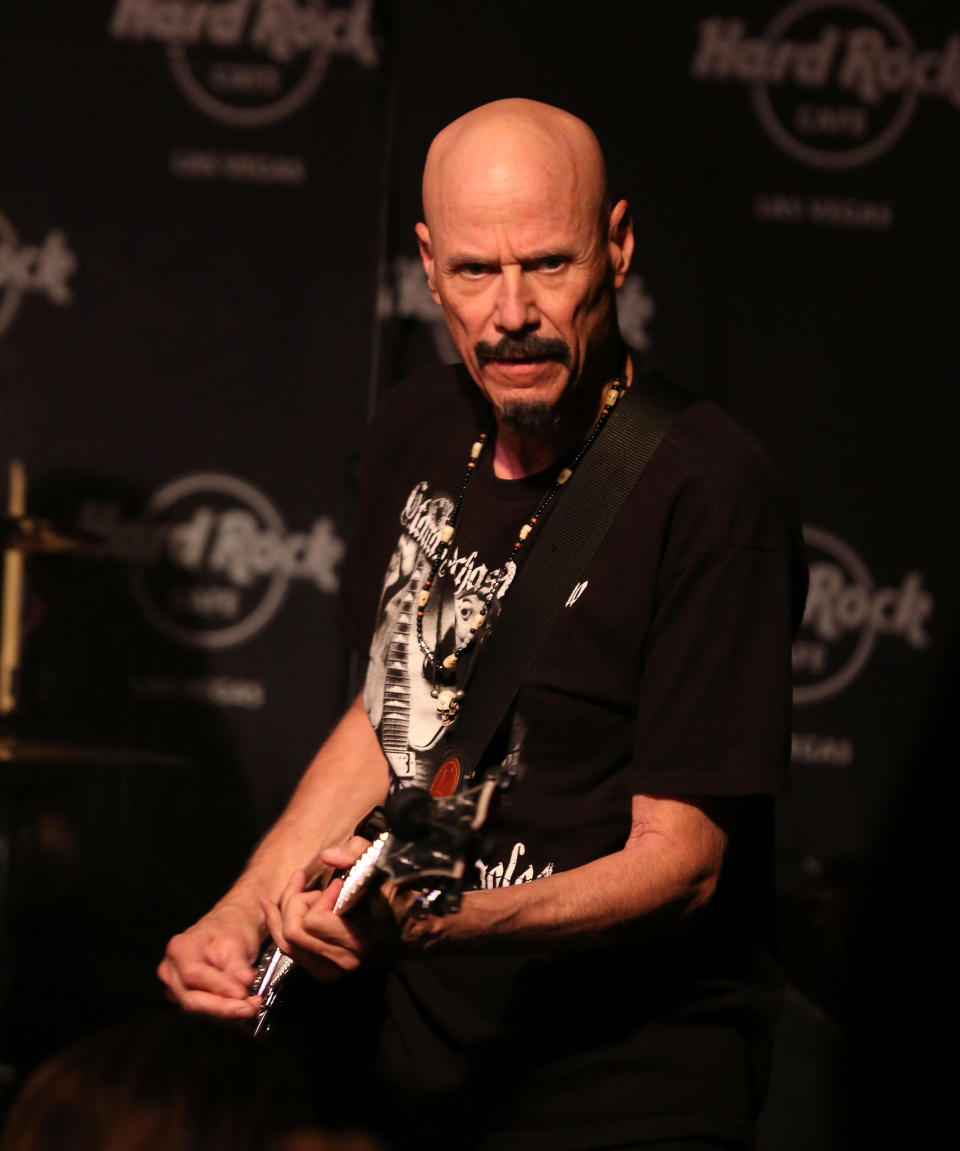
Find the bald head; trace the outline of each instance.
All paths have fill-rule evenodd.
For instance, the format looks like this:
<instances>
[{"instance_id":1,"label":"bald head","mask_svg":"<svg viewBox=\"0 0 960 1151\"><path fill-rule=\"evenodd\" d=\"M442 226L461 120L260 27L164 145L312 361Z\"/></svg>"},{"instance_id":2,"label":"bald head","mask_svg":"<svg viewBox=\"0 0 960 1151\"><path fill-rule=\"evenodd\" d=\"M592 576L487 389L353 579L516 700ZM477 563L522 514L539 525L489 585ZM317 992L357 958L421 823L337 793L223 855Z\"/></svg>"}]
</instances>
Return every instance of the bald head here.
<instances>
[{"instance_id":1,"label":"bald head","mask_svg":"<svg viewBox=\"0 0 960 1151\"><path fill-rule=\"evenodd\" d=\"M606 173L603 156L595 134L585 122L563 110L537 101L516 98L496 101L470 111L447 126L432 141L425 164L422 189L424 214L428 227L434 228L446 197L458 190L507 192L521 182L548 197L577 197L580 207L599 219L607 201Z\"/></svg>"},{"instance_id":2,"label":"bald head","mask_svg":"<svg viewBox=\"0 0 960 1151\"><path fill-rule=\"evenodd\" d=\"M560 109L529 100L511 99L484 105L453 122L437 135L429 150L423 177L424 220L415 227L433 301L443 308L445 322L469 372L493 407L499 427L498 452L505 442L504 431L548 454L577 436L595 420L605 385L622 368L624 353L616 323L615 294L629 268L633 242L626 201L610 206L603 158L596 137L585 123Z\"/></svg>"}]
</instances>

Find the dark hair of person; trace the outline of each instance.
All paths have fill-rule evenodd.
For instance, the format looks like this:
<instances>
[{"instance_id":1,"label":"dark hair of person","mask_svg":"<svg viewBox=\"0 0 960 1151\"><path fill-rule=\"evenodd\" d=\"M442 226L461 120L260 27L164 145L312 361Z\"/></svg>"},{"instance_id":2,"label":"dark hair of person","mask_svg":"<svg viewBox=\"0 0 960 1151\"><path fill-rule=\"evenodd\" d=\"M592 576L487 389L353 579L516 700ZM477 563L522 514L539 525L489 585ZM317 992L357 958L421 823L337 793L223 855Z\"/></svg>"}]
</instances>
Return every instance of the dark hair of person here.
<instances>
[{"instance_id":1,"label":"dark hair of person","mask_svg":"<svg viewBox=\"0 0 960 1151\"><path fill-rule=\"evenodd\" d=\"M280 1135L314 1126L306 1088L296 1068L275 1048L262 1044L232 1024L171 1011L135 1018L83 1040L41 1065L26 1082L8 1116L0 1151L265 1151Z\"/></svg>"}]
</instances>

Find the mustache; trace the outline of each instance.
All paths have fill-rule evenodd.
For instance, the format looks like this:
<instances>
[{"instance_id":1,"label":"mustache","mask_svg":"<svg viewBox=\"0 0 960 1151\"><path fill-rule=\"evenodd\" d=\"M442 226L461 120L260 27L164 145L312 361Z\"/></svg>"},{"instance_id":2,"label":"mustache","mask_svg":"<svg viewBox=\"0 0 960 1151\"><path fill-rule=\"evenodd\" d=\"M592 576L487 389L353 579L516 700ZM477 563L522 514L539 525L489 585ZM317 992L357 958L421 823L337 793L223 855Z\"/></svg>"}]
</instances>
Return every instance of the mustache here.
<instances>
[{"instance_id":1,"label":"mustache","mask_svg":"<svg viewBox=\"0 0 960 1151\"><path fill-rule=\"evenodd\" d=\"M475 345L474 350L479 365L482 369L490 362L498 360L555 360L569 368L571 360L570 350L566 341L560 338L545 338L531 333L522 337L503 336L495 345L481 340Z\"/></svg>"}]
</instances>

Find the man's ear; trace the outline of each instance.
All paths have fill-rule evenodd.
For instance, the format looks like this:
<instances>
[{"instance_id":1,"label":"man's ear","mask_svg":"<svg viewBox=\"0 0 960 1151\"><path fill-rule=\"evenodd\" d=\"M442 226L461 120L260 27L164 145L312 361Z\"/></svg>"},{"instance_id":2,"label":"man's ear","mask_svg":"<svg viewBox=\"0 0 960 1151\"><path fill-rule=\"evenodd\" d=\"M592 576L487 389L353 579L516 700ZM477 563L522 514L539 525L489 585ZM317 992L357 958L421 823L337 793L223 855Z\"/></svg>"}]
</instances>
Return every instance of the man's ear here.
<instances>
[{"instance_id":1,"label":"man's ear","mask_svg":"<svg viewBox=\"0 0 960 1151\"><path fill-rule=\"evenodd\" d=\"M429 229L425 223L419 222L415 227L419 248L420 255L427 277L430 293L435 303L441 306L441 300L436 286L435 269L435 264L430 237Z\"/></svg>"},{"instance_id":2,"label":"man's ear","mask_svg":"<svg viewBox=\"0 0 960 1151\"><path fill-rule=\"evenodd\" d=\"M608 239L608 250L613 271L615 289L622 287L631 263L634 247L634 236L629 206L626 200L620 200L611 211Z\"/></svg>"}]
</instances>

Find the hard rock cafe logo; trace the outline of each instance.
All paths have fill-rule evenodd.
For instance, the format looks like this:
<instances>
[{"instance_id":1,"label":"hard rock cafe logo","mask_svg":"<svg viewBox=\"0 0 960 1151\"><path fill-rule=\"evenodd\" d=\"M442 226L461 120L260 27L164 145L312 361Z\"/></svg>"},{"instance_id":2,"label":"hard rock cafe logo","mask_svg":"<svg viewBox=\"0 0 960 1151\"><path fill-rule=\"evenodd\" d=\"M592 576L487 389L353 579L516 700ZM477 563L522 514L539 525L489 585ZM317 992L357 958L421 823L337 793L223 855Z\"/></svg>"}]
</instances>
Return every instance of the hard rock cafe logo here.
<instances>
[{"instance_id":1,"label":"hard rock cafe logo","mask_svg":"<svg viewBox=\"0 0 960 1151\"><path fill-rule=\"evenodd\" d=\"M332 55L348 56L365 68L375 67L379 56L371 31L372 0L354 0L344 5L327 4L324 0L116 0L110 24L111 37L125 41L154 41L164 44L174 79L186 98L198 109L218 121L240 127L264 126L283 119L302 107L320 86Z\"/></svg>"},{"instance_id":2,"label":"hard rock cafe logo","mask_svg":"<svg viewBox=\"0 0 960 1151\"><path fill-rule=\"evenodd\" d=\"M172 640L192 648L218 649L236 646L262 631L281 607L292 579L311 581L323 593L333 593L338 587L337 566L345 550L329 516L316 519L309 532L289 532L277 507L251 483L223 473L195 473L173 480L155 493L138 519L124 517L119 504L88 500L80 508L79 527L103 539L99 554L130 565L133 594L147 621Z\"/></svg>"},{"instance_id":3,"label":"hard rock cafe logo","mask_svg":"<svg viewBox=\"0 0 960 1151\"><path fill-rule=\"evenodd\" d=\"M0 212L0 336L12 321L24 294L29 292L44 295L53 303L64 307L73 301L69 280L77 265L76 257L69 247L63 231L51 230L39 245L21 244L13 228Z\"/></svg>"},{"instance_id":4,"label":"hard rock cafe logo","mask_svg":"<svg viewBox=\"0 0 960 1151\"><path fill-rule=\"evenodd\" d=\"M793 647L794 699L796 705L822 701L838 694L860 675L869 660L879 635L895 636L914 649L924 649L929 643L926 626L934 607L933 597L924 589L922 573L910 570L897 586L878 587L863 561L845 541L822 529L808 526L803 529L810 565L810 587L802 626Z\"/></svg>"},{"instance_id":5,"label":"hard rock cafe logo","mask_svg":"<svg viewBox=\"0 0 960 1151\"><path fill-rule=\"evenodd\" d=\"M699 23L699 37L690 71L699 80L740 83L749 87L754 108L765 132L778 147L795 159L812 166L830 169L852 168L878 158L895 144L910 122L920 96L943 99L960 108L960 35L948 35L941 49L918 49L900 18L877 0L798 0L776 14L759 37L749 35L744 21L735 17L708 17Z\"/></svg>"}]
</instances>

